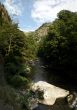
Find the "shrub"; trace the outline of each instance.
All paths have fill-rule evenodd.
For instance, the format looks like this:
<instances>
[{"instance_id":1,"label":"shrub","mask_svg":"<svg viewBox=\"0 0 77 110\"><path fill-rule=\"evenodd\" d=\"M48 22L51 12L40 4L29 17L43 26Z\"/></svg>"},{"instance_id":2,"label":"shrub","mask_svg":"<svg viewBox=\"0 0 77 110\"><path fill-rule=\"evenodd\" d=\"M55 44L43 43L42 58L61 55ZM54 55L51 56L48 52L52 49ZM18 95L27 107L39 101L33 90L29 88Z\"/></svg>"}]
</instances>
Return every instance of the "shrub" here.
<instances>
[{"instance_id":1,"label":"shrub","mask_svg":"<svg viewBox=\"0 0 77 110\"><path fill-rule=\"evenodd\" d=\"M23 86L21 87L26 86L27 88L28 82L29 82L27 78L19 75L14 75L12 79L11 80L11 84L15 86L16 87L20 87Z\"/></svg>"}]
</instances>

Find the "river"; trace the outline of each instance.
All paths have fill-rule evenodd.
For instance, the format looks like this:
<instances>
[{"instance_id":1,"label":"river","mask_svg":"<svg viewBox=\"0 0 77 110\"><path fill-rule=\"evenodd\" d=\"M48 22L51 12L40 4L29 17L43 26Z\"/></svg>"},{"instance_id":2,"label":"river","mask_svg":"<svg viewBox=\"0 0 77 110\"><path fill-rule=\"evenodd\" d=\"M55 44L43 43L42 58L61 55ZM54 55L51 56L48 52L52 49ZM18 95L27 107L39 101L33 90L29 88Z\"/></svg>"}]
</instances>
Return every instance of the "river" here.
<instances>
[{"instance_id":1,"label":"river","mask_svg":"<svg viewBox=\"0 0 77 110\"><path fill-rule=\"evenodd\" d=\"M72 82L72 80L70 80L66 77L68 76L63 76L63 77L59 75L62 74L58 72L58 74L54 74L56 73L53 71L49 71L46 67L43 62L39 57L34 63L34 75L32 77L33 82L35 82L35 83L39 81L44 81L54 85L62 88L70 91L76 91L77 93L77 84Z\"/></svg>"},{"instance_id":2,"label":"river","mask_svg":"<svg viewBox=\"0 0 77 110\"><path fill-rule=\"evenodd\" d=\"M73 91L75 87L71 84L66 81L66 80L62 78L58 75L55 75L53 72L53 71L49 73L50 72L46 70L45 67L45 66L40 58L39 58L35 61L34 66L35 70L34 68L35 72L35 73L32 79L34 83L36 83L40 81L43 81L51 84L55 86L60 87L63 89L64 89L71 91L72 90ZM54 105L50 106L42 104L39 104L37 108L33 109L36 110L71 110L68 105L65 101L65 99L63 98L58 98L55 103ZM48 77L48 74L50 74L50 77Z\"/></svg>"}]
</instances>

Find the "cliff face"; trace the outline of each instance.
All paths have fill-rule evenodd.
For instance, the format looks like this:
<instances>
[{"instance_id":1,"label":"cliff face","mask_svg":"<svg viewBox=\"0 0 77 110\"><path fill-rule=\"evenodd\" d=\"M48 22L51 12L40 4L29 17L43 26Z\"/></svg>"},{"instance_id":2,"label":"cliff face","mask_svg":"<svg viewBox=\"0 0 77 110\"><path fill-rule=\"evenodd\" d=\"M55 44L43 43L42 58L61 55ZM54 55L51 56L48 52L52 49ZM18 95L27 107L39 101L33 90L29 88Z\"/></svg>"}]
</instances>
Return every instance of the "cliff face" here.
<instances>
[{"instance_id":1,"label":"cliff face","mask_svg":"<svg viewBox=\"0 0 77 110\"><path fill-rule=\"evenodd\" d=\"M4 6L4 4L3 6L0 2L0 24L1 26L4 22L9 23L11 22L11 20L10 16L9 16L7 11Z\"/></svg>"},{"instance_id":2,"label":"cliff face","mask_svg":"<svg viewBox=\"0 0 77 110\"><path fill-rule=\"evenodd\" d=\"M41 26L35 31L38 36L42 38L43 37L47 35L48 33L49 27L50 27L52 23L45 23Z\"/></svg>"}]
</instances>

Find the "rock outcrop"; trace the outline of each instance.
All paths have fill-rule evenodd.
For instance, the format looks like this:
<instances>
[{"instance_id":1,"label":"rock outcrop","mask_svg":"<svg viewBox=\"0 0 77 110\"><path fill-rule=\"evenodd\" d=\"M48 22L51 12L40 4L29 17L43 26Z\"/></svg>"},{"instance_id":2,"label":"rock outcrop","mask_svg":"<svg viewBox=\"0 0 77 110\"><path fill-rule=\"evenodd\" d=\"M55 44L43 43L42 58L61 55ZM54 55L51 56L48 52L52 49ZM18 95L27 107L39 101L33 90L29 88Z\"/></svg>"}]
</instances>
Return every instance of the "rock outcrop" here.
<instances>
[{"instance_id":1,"label":"rock outcrop","mask_svg":"<svg viewBox=\"0 0 77 110\"><path fill-rule=\"evenodd\" d=\"M44 91L44 100L39 100L40 103L48 105L53 105L56 101L58 98L62 98L66 97L69 93L69 91L63 89L55 86L43 81L39 81L39 82L33 84L32 89L34 91L36 91L39 87L39 89Z\"/></svg>"}]
</instances>

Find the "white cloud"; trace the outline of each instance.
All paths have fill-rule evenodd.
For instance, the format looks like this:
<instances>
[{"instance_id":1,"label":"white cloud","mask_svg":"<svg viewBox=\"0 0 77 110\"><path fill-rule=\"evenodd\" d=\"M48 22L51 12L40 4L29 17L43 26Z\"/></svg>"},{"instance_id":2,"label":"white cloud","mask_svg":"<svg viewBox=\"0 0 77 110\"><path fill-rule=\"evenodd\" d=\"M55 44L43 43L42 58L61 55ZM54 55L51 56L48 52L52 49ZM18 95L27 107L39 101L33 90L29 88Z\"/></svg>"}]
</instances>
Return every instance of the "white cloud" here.
<instances>
[{"instance_id":1,"label":"white cloud","mask_svg":"<svg viewBox=\"0 0 77 110\"><path fill-rule=\"evenodd\" d=\"M36 0L33 5L33 8L31 12L31 15L34 20L40 23L49 22L54 20L57 16L57 14L59 11L64 9L72 11L77 11L77 0Z\"/></svg>"},{"instance_id":2,"label":"white cloud","mask_svg":"<svg viewBox=\"0 0 77 110\"><path fill-rule=\"evenodd\" d=\"M31 32L35 31L35 27L34 29L32 28L19 28L21 31L26 32Z\"/></svg>"},{"instance_id":3,"label":"white cloud","mask_svg":"<svg viewBox=\"0 0 77 110\"><path fill-rule=\"evenodd\" d=\"M13 0L7 0L7 1L11 6L13 2Z\"/></svg>"},{"instance_id":4,"label":"white cloud","mask_svg":"<svg viewBox=\"0 0 77 110\"><path fill-rule=\"evenodd\" d=\"M17 0L18 2L16 5L15 0L5 0L4 4L11 16L12 15L21 15L21 9L22 11L21 6L21 2L20 1L22 0Z\"/></svg>"}]
</instances>

